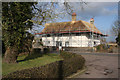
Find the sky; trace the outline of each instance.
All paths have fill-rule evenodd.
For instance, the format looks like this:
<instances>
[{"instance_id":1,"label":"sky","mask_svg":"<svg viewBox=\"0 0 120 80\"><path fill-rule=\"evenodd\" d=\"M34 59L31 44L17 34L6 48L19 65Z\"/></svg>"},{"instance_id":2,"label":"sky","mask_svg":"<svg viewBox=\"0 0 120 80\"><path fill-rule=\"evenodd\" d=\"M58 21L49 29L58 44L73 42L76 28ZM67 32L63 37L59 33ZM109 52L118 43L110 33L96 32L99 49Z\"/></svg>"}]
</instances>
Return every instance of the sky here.
<instances>
[{"instance_id":1,"label":"sky","mask_svg":"<svg viewBox=\"0 0 120 80\"><path fill-rule=\"evenodd\" d=\"M109 35L107 39L107 41L115 41L115 37L112 33L111 35L111 29L114 22L115 21L118 19L118 3L112 2L98 2L96 3L94 2L87 5L91 6L87 8L86 13L85 11L86 14L84 15L90 14L91 18L93 14L95 22L96 23L94 23L97 28L102 32L105 34L108 34ZM89 8L92 7L94 8Z\"/></svg>"},{"instance_id":2,"label":"sky","mask_svg":"<svg viewBox=\"0 0 120 80\"><path fill-rule=\"evenodd\" d=\"M71 2L70 5L73 6L73 11L74 9L73 13L74 11L77 15L77 20L81 20L89 22L91 18L94 18L94 25L103 33L108 35L110 35L106 38L108 42L111 41L115 41L115 37L112 33L111 35L111 29L114 22L115 21L118 19L118 3L116 2L86 2L86 4L82 3L82 4L78 2ZM65 14L64 17L56 19L55 22L67 22L72 20L72 19L71 15ZM65 6L61 3L63 2L59 2L59 6L56 6L58 9L55 10L56 13L60 13L64 7ZM50 23L53 21L48 22ZM43 29L42 27L41 31Z\"/></svg>"}]
</instances>

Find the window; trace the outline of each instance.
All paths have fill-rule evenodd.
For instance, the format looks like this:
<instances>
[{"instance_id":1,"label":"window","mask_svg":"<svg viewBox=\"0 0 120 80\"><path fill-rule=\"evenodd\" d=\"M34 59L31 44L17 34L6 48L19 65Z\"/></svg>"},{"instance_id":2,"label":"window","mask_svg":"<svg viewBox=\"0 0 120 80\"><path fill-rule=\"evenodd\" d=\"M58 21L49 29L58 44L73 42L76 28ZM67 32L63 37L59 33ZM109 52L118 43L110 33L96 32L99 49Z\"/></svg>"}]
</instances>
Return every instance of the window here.
<instances>
[{"instance_id":1,"label":"window","mask_svg":"<svg viewBox=\"0 0 120 80\"><path fill-rule=\"evenodd\" d=\"M58 48L59 44L59 43L60 42L56 41L56 45Z\"/></svg>"},{"instance_id":2,"label":"window","mask_svg":"<svg viewBox=\"0 0 120 80\"><path fill-rule=\"evenodd\" d=\"M69 42L67 42L69 41L65 42L65 47L68 47L69 46Z\"/></svg>"},{"instance_id":3,"label":"window","mask_svg":"<svg viewBox=\"0 0 120 80\"><path fill-rule=\"evenodd\" d=\"M43 39L40 39L40 43L42 40Z\"/></svg>"},{"instance_id":4,"label":"window","mask_svg":"<svg viewBox=\"0 0 120 80\"><path fill-rule=\"evenodd\" d=\"M94 45L96 45L96 42L94 40Z\"/></svg>"},{"instance_id":5,"label":"window","mask_svg":"<svg viewBox=\"0 0 120 80\"><path fill-rule=\"evenodd\" d=\"M59 46L62 46L62 41L60 41L59 44Z\"/></svg>"},{"instance_id":6,"label":"window","mask_svg":"<svg viewBox=\"0 0 120 80\"><path fill-rule=\"evenodd\" d=\"M50 44L50 41L46 41L46 45Z\"/></svg>"},{"instance_id":7,"label":"window","mask_svg":"<svg viewBox=\"0 0 120 80\"><path fill-rule=\"evenodd\" d=\"M50 41L48 41L48 44L50 44Z\"/></svg>"},{"instance_id":8,"label":"window","mask_svg":"<svg viewBox=\"0 0 120 80\"><path fill-rule=\"evenodd\" d=\"M57 46L62 46L62 41L56 41L56 46L59 47Z\"/></svg>"},{"instance_id":9,"label":"window","mask_svg":"<svg viewBox=\"0 0 120 80\"><path fill-rule=\"evenodd\" d=\"M87 34L88 39L91 39L92 37L92 35L91 34Z\"/></svg>"}]
</instances>

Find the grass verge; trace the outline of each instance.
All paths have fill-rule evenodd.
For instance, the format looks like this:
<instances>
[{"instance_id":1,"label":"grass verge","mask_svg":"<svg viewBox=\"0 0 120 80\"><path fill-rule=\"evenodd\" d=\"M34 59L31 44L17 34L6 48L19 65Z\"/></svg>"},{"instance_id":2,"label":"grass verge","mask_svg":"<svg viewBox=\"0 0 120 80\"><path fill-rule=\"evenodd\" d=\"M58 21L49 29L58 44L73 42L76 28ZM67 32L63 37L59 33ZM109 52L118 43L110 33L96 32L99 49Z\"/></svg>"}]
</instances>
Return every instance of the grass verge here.
<instances>
[{"instance_id":1,"label":"grass verge","mask_svg":"<svg viewBox=\"0 0 120 80\"><path fill-rule=\"evenodd\" d=\"M62 60L62 59L58 54L54 54L50 53L52 54L46 54L40 57L38 57L34 59L26 60L24 62L24 60L27 56L28 55L19 56L17 60L21 62L18 63L12 64L7 64L3 62L2 65L2 75L6 75L17 70L27 69L28 68L37 67L51 63L57 61Z\"/></svg>"}]
</instances>

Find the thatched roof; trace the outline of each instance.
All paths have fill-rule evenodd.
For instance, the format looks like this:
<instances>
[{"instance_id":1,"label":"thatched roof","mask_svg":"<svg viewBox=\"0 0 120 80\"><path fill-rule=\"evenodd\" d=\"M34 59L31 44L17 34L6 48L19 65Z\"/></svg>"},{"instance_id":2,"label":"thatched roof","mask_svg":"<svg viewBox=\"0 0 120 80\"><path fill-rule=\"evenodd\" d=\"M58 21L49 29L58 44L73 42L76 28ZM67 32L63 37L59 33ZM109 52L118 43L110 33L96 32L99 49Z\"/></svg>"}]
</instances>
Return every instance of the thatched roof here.
<instances>
[{"instance_id":1,"label":"thatched roof","mask_svg":"<svg viewBox=\"0 0 120 80\"><path fill-rule=\"evenodd\" d=\"M65 33L70 32L76 32L74 31L83 32L92 32L103 35L95 26L94 24L89 23L85 21L80 20L78 21L65 22L53 23L47 23L46 22L45 27L41 33L37 33L37 34L41 34L54 33L64 33L67 32Z\"/></svg>"}]
</instances>

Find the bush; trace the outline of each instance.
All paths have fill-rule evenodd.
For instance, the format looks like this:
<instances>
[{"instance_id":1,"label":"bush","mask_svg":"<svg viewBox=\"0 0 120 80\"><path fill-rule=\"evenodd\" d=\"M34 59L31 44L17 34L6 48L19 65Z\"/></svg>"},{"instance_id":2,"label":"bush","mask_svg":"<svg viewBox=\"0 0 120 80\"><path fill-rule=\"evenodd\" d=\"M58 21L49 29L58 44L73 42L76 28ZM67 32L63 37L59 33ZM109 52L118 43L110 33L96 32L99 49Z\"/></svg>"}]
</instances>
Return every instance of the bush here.
<instances>
[{"instance_id":1,"label":"bush","mask_svg":"<svg viewBox=\"0 0 120 80\"><path fill-rule=\"evenodd\" d=\"M41 49L39 48L34 48L31 53L32 54L30 54L23 60L28 60L38 58L36 57L41 57L42 56Z\"/></svg>"},{"instance_id":2,"label":"bush","mask_svg":"<svg viewBox=\"0 0 120 80\"><path fill-rule=\"evenodd\" d=\"M44 53L46 53L50 52L50 49L48 48L44 48Z\"/></svg>"},{"instance_id":3,"label":"bush","mask_svg":"<svg viewBox=\"0 0 120 80\"><path fill-rule=\"evenodd\" d=\"M16 71L5 76L2 77L4 78L61 78L61 79L66 77L76 72L78 71L76 70L82 69L85 63L85 59L81 56L76 54L71 53L62 51L60 55L65 59L63 60L57 61L43 66L37 67L35 67L31 68L18 71Z\"/></svg>"},{"instance_id":4,"label":"bush","mask_svg":"<svg viewBox=\"0 0 120 80\"><path fill-rule=\"evenodd\" d=\"M96 46L97 51L106 51L108 49L107 45L103 44L99 44L101 45Z\"/></svg>"},{"instance_id":5,"label":"bush","mask_svg":"<svg viewBox=\"0 0 120 80\"><path fill-rule=\"evenodd\" d=\"M69 59L65 59L63 63L63 74L64 72L63 76L66 77L76 72L78 71L76 70L82 69L84 65L85 61L85 59L84 58L80 56L77 56Z\"/></svg>"},{"instance_id":6,"label":"bush","mask_svg":"<svg viewBox=\"0 0 120 80\"><path fill-rule=\"evenodd\" d=\"M85 63L85 59L80 55L78 55L74 53L67 52L63 51L61 51L60 56L64 59L63 64L63 76L66 77L72 74L73 73L77 72L77 70L82 69Z\"/></svg>"},{"instance_id":7,"label":"bush","mask_svg":"<svg viewBox=\"0 0 120 80\"><path fill-rule=\"evenodd\" d=\"M41 49L39 48L34 48L33 50L32 48L31 54L40 54L41 53Z\"/></svg>"},{"instance_id":8,"label":"bush","mask_svg":"<svg viewBox=\"0 0 120 80\"><path fill-rule=\"evenodd\" d=\"M22 60L24 61L37 58L40 57L42 57L42 54L38 53L40 54L36 53L35 54L31 54L24 58L26 59Z\"/></svg>"},{"instance_id":9,"label":"bush","mask_svg":"<svg viewBox=\"0 0 120 80\"><path fill-rule=\"evenodd\" d=\"M60 55L61 57L65 59L68 59L76 56L76 54L68 52L62 51L61 50Z\"/></svg>"},{"instance_id":10,"label":"bush","mask_svg":"<svg viewBox=\"0 0 120 80\"><path fill-rule=\"evenodd\" d=\"M31 68L18 71L11 73L6 76L3 77L5 78L58 78L59 76L59 72L58 74L59 70L58 72L59 68L58 69L59 64L59 61L56 61L56 62L48 64L44 66L39 67L35 67Z\"/></svg>"}]
</instances>

